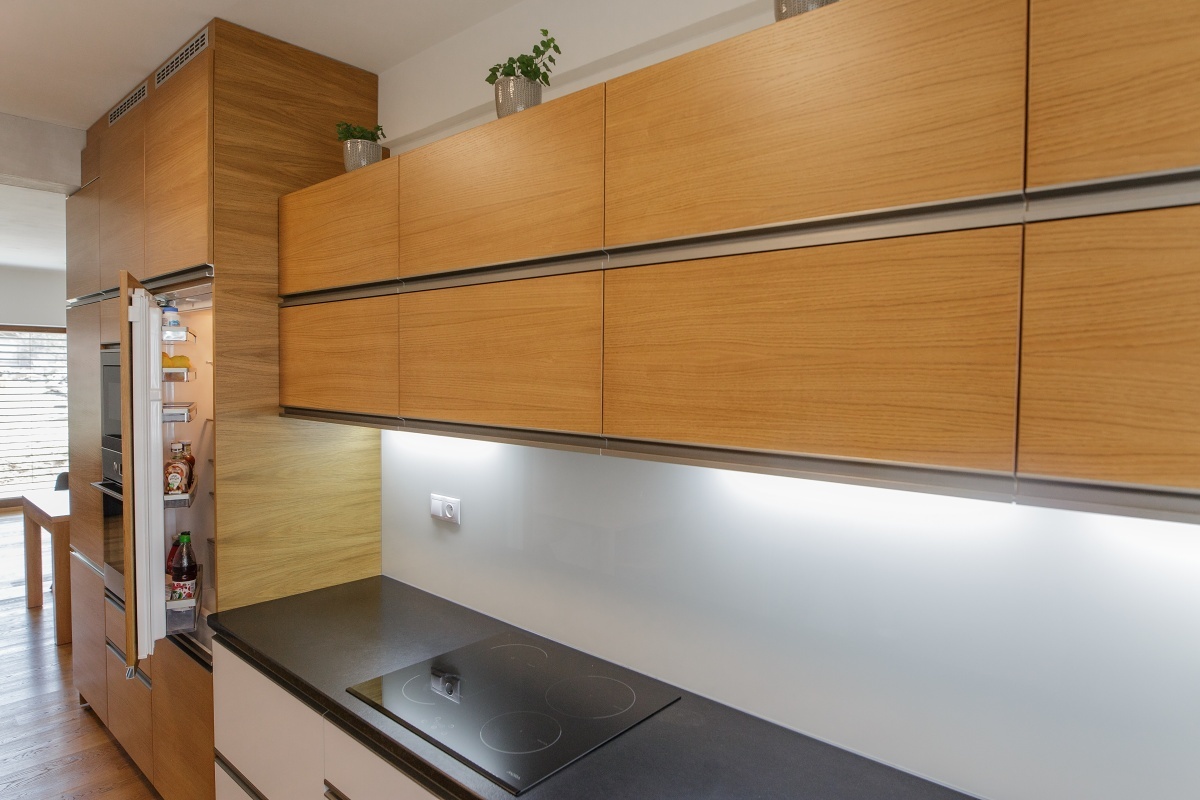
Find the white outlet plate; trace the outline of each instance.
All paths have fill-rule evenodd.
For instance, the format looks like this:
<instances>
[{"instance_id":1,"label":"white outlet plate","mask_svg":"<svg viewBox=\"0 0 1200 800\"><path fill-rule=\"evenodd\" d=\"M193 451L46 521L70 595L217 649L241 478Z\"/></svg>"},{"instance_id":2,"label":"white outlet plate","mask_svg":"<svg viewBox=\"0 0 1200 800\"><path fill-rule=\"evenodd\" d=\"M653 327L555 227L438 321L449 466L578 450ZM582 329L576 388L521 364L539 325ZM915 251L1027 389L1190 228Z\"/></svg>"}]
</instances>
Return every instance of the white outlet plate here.
<instances>
[{"instance_id":1,"label":"white outlet plate","mask_svg":"<svg viewBox=\"0 0 1200 800\"><path fill-rule=\"evenodd\" d=\"M459 499L435 494L430 494L430 516L457 524L461 524L461 504Z\"/></svg>"}]
</instances>

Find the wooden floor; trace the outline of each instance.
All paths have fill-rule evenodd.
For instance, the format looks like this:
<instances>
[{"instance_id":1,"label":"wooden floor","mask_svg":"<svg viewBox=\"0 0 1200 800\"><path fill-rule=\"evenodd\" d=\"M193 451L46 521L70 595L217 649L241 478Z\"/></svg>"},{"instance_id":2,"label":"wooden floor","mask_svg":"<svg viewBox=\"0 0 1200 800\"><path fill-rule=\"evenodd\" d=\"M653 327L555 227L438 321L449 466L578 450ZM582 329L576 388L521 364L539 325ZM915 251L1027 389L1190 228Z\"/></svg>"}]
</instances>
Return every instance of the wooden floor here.
<instances>
[{"instance_id":1,"label":"wooden floor","mask_svg":"<svg viewBox=\"0 0 1200 800\"><path fill-rule=\"evenodd\" d=\"M72 684L71 645L54 646L53 594L46 594L43 608L27 609L22 595L0 601L0 800L35 800L105 798L113 800L156 800L160 798L89 708L81 706ZM10 536L22 537L21 515L0 512L0 552L12 550L5 547Z\"/></svg>"}]
</instances>

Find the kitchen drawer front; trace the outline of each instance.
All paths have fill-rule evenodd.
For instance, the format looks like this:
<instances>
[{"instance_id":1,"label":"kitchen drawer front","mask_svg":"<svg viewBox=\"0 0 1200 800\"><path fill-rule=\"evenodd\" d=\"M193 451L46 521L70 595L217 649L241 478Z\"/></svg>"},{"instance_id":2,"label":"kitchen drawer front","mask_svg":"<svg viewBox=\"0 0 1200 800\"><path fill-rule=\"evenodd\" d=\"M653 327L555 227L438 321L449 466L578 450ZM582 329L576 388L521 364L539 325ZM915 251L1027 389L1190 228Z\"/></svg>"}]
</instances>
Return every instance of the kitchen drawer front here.
<instances>
[{"instance_id":1,"label":"kitchen drawer front","mask_svg":"<svg viewBox=\"0 0 1200 800\"><path fill-rule=\"evenodd\" d=\"M1120 0L1032 0L1030 5L1029 142L1028 184L1032 187L1200 165L1200 103L1196 102L1200 76L1200 4L1192 0L1158 0L1148 3L1131 3Z\"/></svg>"},{"instance_id":2,"label":"kitchen drawer front","mask_svg":"<svg viewBox=\"0 0 1200 800\"><path fill-rule=\"evenodd\" d=\"M70 562L72 634L72 675L74 684L83 701L87 702L102 722L107 724L108 714L107 669L107 653L104 630L104 589L102 576L73 553Z\"/></svg>"},{"instance_id":3,"label":"kitchen drawer front","mask_svg":"<svg viewBox=\"0 0 1200 800\"><path fill-rule=\"evenodd\" d=\"M844 0L833 5L735 37L609 81L606 100L605 242L608 246L864 210L1023 189L1027 10L1025 0L958 2Z\"/></svg>"},{"instance_id":4,"label":"kitchen drawer front","mask_svg":"<svg viewBox=\"0 0 1200 800\"><path fill-rule=\"evenodd\" d=\"M279 208L279 290L282 295L392 279L398 276L397 223L397 159L385 160L281 197Z\"/></svg>"},{"instance_id":5,"label":"kitchen drawer front","mask_svg":"<svg viewBox=\"0 0 1200 800\"><path fill-rule=\"evenodd\" d=\"M821 247L610 271L605 283L604 434L610 436L985 470L1013 470L1021 246L1021 228L1012 227Z\"/></svg>"},{"instance_id":6,"label":"kitchen drawer front","mask_svg":"<svg viewBox=\"0 0 1200 800\"><path fill-rule=\"evenodd\" d=\"M597 85L397 156L399 168L399 251L402 276L600 248L603 244L604 208L604 126L605 86Z\"/></svg>"},{"instance_id":7,"label":"kitchen drawer front","mask_svg":"<svg viewBox=\"0 0 1200 800\"><path fill-rule=\"evenodd\" d=\"M324 724L325 762L325 780L348 800L426 800L436 797L326 720Z\"/></svg>"},{"instance_id":8,"label":"kitchen drawer front","mask_svg":"<svg viewBox=\"0 0 1200 800\"><path fill-rule=\"evenodd\" d=\"M213 721L213 675L171 640L161 640L155 645L156 673L152 697L152 711L154 735L154 786L165 800L211 800L213 793L212 753L214 746Z\"/></svg>"},{"instance_id":9,"label":"kitchen drawer front","mask_svg":"<svg viewBox=\"0 0 1200 800\"><path fill-rule=\"evenodd\" d=\"M214 665L214 693L215 747L249 782L269 800L288 800L292 798L319 797L323 787L323 734L321 716L295 698L218 642L213 645Z\"/></svg>"},{"instance_id":10,"label":"kitchen drawer front","mask_svg":"<svg viewBox=\"0 0 1200 800\"><path fill-rule=\"evenodd\" d=\"M411 293L400 295L400 416L507 427L590 433L599 433L601 412L602 288L604 278L600 271Z\"/></svg>"},{"instance_id":11,"label":"kitchen drawer front","mask_svg":"<svg viewBox=\"0 0 1200 800\"><path fill-rule=\"evenodd\" d=\"M106 650L107 661L108 727L112 734L147 778L153 781L153 755L151 689L138 677L125 679L125 659L110 646Z\"/></svg>"},{"instance_id":12,"label":"kitchen drawer front","mask_svg":"<svg viewBox=\"0 0 1200 800\"><path fill-rule=\"evenodd\" d=\"M394 295L280 309L280 404L305 408L397 416L397 353L398 341L397 318L398 300Z\"/></svg>"},{"instance_id":13,"label":"kitchen drawer front","mask_svg":"<svg viewBox=\"0 0 1200 800\"><path fill-rule=\"evenodd\" d=\"M1200 490L1200 302L1200 206L1037 223L1027 230L1018 472L1026 474Z\"/></svg>"},{"instance_id":14,"label":"kitchen drawer front","mask_svg":"<svg viewBox=\"0 0 1200 800\"><path fill-rule=\"evenodd\" d=\"M240 786L219 764L214 764L215 772L215 800L259 800ZM309 795L314 800L321 795Z\"/></svg>"}]
</instances>

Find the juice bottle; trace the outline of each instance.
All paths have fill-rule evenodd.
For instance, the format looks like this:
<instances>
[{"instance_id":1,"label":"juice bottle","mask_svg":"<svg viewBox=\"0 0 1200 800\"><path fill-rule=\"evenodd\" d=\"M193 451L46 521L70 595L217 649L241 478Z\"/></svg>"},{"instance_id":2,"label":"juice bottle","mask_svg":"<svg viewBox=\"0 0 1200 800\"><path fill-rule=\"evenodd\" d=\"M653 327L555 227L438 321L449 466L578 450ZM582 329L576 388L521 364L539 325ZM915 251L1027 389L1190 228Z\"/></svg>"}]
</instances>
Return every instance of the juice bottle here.
<instances>
[{"instance_id":1,"label":"juice bottle","mask_svg":"<svg viewBox=\"0 0 1200 800\"><path fill-rule=\"evenodd\" d=\"M174 600L195 598L196 582L198 574L198 565L190 541L190 531L182 531L179 537L179 546L171 562L171 574L172 582L169 599Z\"/></svg>"}]
</instances>

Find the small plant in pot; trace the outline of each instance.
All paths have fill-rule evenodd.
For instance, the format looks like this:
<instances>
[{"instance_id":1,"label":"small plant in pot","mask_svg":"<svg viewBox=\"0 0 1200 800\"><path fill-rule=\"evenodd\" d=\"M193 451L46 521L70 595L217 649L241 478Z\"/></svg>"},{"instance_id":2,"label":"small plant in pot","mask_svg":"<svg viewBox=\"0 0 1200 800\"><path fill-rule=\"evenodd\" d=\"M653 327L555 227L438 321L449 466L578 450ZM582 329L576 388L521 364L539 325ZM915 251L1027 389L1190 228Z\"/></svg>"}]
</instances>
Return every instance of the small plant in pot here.
<instances>
[{"instance_id":1,"label":"small plant in pot","mask_svg":"<svg viewBox=\"0 0 1200 800\"><path fill-rule=\"evenodd\" d=\"M372 129L351 125L345 122L339 122L336 126L339 141L343 142L344 165L347 172L380 161L382 156L382 147L378 141L385 136L382 126L377 125Z\"/></svg>"},{"instance_id":2,"label":"small plant in pot","mask_svg":"<svg viewBox=\"0 0 1200 800\"><path fill-rule=\"evenodd\" d=\"M495 87L496 110L498 119L541 103L542 85L549 86L550 74L555 63L555 54L561 54L561 49L547 29L541 29L542 41L534 46L531 53L508 58L506 62L499 62L491 68L485 80Z\"/></svg>"}]
</instances>

